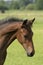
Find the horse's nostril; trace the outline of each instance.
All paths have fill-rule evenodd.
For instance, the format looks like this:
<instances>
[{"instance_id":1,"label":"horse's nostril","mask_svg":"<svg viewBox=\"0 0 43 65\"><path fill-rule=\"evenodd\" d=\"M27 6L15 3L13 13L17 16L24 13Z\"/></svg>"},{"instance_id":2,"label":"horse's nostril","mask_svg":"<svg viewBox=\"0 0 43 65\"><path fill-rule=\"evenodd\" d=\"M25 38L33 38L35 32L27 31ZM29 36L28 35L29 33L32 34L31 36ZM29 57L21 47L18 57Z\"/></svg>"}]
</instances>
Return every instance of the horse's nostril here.
<instances>
[{"instance_id":1,"label":"horse's nostril","mask_svg":"<svg viewBox=\"0 0 43 65\"><path fill-rule=\"evenodd\" d=\"M32 57L34 55L33 51L32 53L29 54L28 52L27 55L28 56Z\"/></svg>"},{"instance_id":2,"label":"horse's nostril","mask_svg":"<svg viewBox=\"0 0 43 65\"><path fill-rule=\"evenodd\" d=\"M30 56L33 56L34 54L35 53L31 53Z\"/></svg>"}]
</instances>

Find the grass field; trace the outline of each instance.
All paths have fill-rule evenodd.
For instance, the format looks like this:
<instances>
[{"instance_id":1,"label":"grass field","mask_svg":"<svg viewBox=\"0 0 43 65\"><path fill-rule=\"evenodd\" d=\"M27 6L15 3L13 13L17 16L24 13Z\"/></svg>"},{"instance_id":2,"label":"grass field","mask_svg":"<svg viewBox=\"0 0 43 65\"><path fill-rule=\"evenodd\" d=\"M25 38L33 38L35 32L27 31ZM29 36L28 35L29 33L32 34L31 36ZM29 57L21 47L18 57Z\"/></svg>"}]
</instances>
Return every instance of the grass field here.
<instances>
[{"instance_id":1,"label":"grass field","mask_svg":"<svg viewBox=\"0 0 43 65\"><path fill-rule=\"evenodd\" d=\"M33 39L34 43L35 51L35 55L32 57L27 57L25 50L23 48L17 40L13 41L13 42L9 47L7 51L8 51L7 57L4 65L43 65L43 11L9 11L4 14L0 13L0 19L6 18L9 17L15 17L23 19L27 19L25 18L30 19L31 19L35 17L36 19L33 25L33 28L32 29L34 33Z\"/></svg>"}]
</instances>

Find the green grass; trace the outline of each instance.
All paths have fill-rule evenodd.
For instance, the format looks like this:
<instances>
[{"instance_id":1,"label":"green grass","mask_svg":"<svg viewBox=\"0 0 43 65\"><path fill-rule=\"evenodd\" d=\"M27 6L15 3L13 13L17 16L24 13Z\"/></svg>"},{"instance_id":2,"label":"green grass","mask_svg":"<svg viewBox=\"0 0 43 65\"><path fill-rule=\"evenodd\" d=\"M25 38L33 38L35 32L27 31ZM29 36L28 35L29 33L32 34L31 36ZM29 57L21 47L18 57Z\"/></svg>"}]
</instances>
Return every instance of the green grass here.
<instances>
[{"instance_id":1,"label":"green grass","mask_svg":"<svg viewBox=\"0 0 43 65\"><path fill-rule=\"evenodd\" d=\"M35 51L35 55L32 57L27 57L26 53L24 49L17 40L13 41L11 45L9 47L7 51L8 51L7 57L4 65L43 65L43 11L28 11L24 10L26 11L9 11L4 14L0 13L0 19L10 17L15 17L23 19L27 19L25 18L30 19L31 19L35 17L36 19L33 25L33 28L32 29L34 33L33 39L34 43Z\"/></svg>"}]
</instances>

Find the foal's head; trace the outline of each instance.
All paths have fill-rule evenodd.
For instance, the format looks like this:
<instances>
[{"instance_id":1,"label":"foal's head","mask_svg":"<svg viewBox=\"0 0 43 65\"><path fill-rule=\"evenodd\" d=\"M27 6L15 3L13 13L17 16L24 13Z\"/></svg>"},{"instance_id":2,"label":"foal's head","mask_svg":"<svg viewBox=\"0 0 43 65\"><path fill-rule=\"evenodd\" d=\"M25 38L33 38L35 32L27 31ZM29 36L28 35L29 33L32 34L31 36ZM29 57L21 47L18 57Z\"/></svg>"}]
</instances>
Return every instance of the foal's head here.
<instances>
[{"instance_id":1,"label":"foal's head","mask_svg":"<svg viewBox=\"0 0 43 65\"><path fill-rule=\"evenodd\" d=\"M19 41L26 51L27 55L31 57L33 56L35 52L34 49L32 38L33 37L33 33L31 29L33 23L35 19L35 18L31 20L24 20L24 21L21 27L18 31L17 37L18 41Z\"/></svg>"}]
</instances>

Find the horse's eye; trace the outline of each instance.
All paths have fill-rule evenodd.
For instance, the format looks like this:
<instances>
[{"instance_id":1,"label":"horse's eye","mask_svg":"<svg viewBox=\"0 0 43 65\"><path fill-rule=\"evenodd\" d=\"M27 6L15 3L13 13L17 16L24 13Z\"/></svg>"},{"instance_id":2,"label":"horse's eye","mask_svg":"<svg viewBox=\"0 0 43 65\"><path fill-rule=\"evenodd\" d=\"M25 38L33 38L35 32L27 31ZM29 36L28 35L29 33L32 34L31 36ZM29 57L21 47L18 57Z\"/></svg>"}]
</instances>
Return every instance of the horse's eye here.
<instances>
[{"instance_id":1,"label":"horse's eye","mask_svg":"<svg viewBox=\"0 0 43 65\"><path fill-rule=\"evenodd\" d=\"M24 35L25 38L27 38L27 35Z\"/></svg>"}]
</instances>

